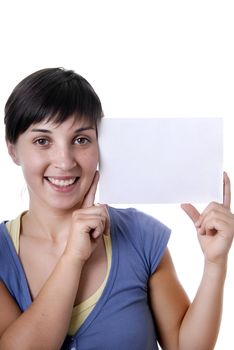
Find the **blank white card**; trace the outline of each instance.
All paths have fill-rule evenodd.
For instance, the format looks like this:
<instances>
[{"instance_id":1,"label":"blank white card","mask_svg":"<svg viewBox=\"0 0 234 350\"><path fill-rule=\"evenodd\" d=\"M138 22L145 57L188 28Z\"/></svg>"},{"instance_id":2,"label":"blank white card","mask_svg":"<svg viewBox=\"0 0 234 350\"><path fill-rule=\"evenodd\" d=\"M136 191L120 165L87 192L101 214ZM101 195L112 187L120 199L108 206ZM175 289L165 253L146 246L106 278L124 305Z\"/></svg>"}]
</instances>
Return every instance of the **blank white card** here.
<instances>
[{"instance_id":1,"label":"blank white card","mask_svg":"<svg viewBox=\"0 0 234 350\"><path fill-rule=\"evenodd\" d=\"M104 118L99 129L100 165L99 197L101 203L118 204L140 204L197 202L204 203L212 201L222 201L223 181L223 171L222 167L223 157L223 123L221 118Z\"/></svg>"}]
</instances>

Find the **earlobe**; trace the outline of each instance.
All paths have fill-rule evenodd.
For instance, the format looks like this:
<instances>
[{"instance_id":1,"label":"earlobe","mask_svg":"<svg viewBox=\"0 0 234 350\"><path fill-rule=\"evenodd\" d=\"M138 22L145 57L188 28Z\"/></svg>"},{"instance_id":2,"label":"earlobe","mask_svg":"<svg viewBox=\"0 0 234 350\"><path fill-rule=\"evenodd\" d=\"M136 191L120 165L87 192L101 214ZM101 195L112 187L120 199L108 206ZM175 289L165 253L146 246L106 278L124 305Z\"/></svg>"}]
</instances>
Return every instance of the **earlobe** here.
<instances>
[{"instance_id":1,"label":"earlobe","mask_svg":"<svg viewBox=\"0 0 234 350\"><path fill-rule=\"evenodd\" d=\"M7 141L7 146L8 152L10 156L15 164L20 165L19 159L18 159L16 150L15 145Z\"/></svg>"}]
</instances>

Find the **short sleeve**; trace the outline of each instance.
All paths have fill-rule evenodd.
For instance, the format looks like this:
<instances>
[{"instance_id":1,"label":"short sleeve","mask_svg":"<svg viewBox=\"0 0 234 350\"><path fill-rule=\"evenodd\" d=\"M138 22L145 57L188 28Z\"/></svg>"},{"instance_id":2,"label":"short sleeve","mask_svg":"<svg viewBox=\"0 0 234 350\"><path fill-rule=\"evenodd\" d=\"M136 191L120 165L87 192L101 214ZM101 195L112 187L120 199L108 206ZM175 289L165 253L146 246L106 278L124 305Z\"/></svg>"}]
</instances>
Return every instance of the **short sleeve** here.
<instances>
[{"instance_id":1,"label":"short sleeve","mask_svg":"<svg viewBox=\"0 0 234 350\"><path fill-rule=\"evenodd\" d=\"M0 226L0 279L5 285L12 296L16 301L23 312L30 305L31 301L31 297L26 278L21 262L17 254L14 246L10 236L8 233L4 221Z\"/></svg>"},{"instance_id":2,"label":"short sleeve","mask_svg":"<svg viewBox=\"0 0 234 350\"><path fill-rule=\"evenodd\" d=\"M152 274L154 273L166 249L171 232L169 228L158 220L153 217L142 212L136 211L135 213L142 242L145 264L147 265L149 273Z\"/></svg>"}]
</instances>

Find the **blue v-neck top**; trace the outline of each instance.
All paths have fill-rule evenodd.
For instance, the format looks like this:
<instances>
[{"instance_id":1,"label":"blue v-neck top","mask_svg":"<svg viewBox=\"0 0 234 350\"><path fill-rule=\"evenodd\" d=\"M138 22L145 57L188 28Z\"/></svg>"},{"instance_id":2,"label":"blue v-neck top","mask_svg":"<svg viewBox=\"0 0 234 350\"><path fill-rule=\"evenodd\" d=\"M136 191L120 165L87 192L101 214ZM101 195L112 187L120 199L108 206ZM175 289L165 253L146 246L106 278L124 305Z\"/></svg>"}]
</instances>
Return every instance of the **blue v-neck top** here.
<instances>
[{"instance_id":1,"label":"blue v-neck top","mask_svg":"<svg viewBox=\"0 0 234 350\"><path fill-rule=\"evenodd\" d=\"M148 302L148 281L151 275L155 272L167 245L170 234L170 230L163 224L154 218L134 209L117 209L108 207L111 224L112 256L111 270L104 290L95 307L76 333L72 336L67 336L61 350L132 350L158 350L157 339L157 330L155 326ZM4 222L0 226L0 280L4 283L22 311L26 310L32 302L26 277L22 266Z\"/></svg>"}]
</instances>

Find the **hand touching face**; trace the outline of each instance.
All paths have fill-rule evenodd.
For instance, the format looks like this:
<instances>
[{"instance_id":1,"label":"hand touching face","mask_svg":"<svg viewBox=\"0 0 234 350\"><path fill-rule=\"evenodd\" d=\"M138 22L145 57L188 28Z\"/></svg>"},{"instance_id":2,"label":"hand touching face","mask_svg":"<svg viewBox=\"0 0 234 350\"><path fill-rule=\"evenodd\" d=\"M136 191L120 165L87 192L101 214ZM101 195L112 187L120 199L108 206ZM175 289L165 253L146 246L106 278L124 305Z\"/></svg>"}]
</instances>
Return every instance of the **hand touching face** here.
<instances>
[{"instance_id":1,"label":"hand touching face","mask_svg":"<svg viewBox=\"0 0 234 350\"><path fill-rule=\"evenodd\" d=\"M71 254L84 263L89 258L94 250L97 246L101 239L103 234L109 234L109 229L110 225L108 212L106 205L94 205L94 201L98 182L100 173L96 172L91 186L83 201L81 209L76 210L73 212L70 230L70 234L66 249L66 254Z\"/></svg>"}]
</instances>

